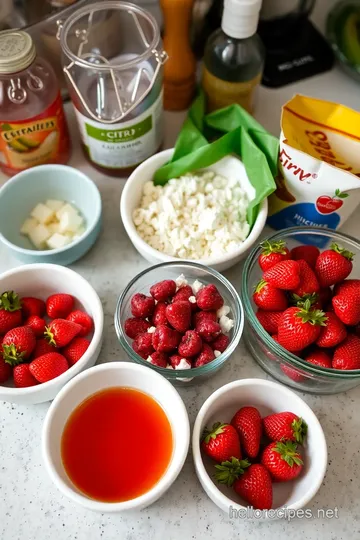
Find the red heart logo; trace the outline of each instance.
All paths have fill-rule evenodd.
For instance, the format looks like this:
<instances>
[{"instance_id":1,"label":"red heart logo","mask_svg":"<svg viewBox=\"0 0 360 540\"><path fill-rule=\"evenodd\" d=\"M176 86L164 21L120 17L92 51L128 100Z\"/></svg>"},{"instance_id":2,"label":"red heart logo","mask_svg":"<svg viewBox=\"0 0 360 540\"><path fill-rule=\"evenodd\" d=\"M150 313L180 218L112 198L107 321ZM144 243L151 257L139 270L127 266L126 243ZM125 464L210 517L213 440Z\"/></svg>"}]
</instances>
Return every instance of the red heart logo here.
<instances>
[{"instance_id":1,"label":"red heart logo","mask_svg":"<svg viewBox=\"0 0 360 540\"><path fill-rule=\"evenodd\" d=\"M334 199L329 196L325 195L318 197L317 201L316 202L316 207L317 209L320 214L330 214L334 212L338 209L343 205L343 201L339 199Z\"/></svg>"}]
</instances>

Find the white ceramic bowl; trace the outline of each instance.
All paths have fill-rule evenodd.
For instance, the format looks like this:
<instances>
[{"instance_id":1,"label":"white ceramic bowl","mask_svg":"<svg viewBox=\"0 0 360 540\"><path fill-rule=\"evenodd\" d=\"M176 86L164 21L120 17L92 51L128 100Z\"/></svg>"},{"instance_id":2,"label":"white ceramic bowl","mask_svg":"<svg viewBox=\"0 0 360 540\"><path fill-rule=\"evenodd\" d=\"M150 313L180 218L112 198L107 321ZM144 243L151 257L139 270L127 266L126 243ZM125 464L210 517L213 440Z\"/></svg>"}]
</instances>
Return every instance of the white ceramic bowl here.
<instances>
[{"instance_id":1,"label":"white ceramic bowl","mask_svg":"<svg viewBox=\"0 0 360 540\"><path fill-rule=\"evenodd\" d=\"M73 295L77 300L75 309L82 308L94 319L94 331L90 345L85 353L79 361L58 377L45 383L26 388L14 388L12 381L0 386L0 400L23 404L34 404L52 400L63 386L73 377L82 371L94 365L99 355L102 343L104 315L101 302L96 292L86 280L74 271L61 266L50 264L33 264L8 271L0 275L0 292L13 290L21 296L35 296L44 300L52 294L61 292Z\"/></svg>"},{"instance_id":2,"label":"white ceramic bowl","mask_svg":"<svg viewBox=\"0 0 360 540\"><path fill-rule=\"evenodd\" d=\"M91 510L102 512L119 512L129 510L140 510L153 503L163 495L176 479L182 468L188 451L190 434L188 415L183 401L173 386L161 375L146 367L126 362L116 362L96 366L77 376L62 389L52 403L45 418L42 436L42 452L46 468L52 480L62 493L80 505ZM168 468L157 484L145 494L131 500L117 503L99 502L88 497L79 491L72 483L65 471L61 457L61 438L64 427L69 416L76 407L85 399L98 391L115 386L139 389L153 398L160 404L170 421L173 437L173 454Z\"/></svg>"},{"instance_id":3,"label":"white ceramic bowl","mask_svg":"<svg viewBox=\"0 0 360 540\"><path fill-rule=\"evenodd\" d=\"M138 166L128 179L123 190L120 205L120 212L124 226L129 237L134 246L141 255L147 260L152 263L166 262L173 261L178 259L163 253L153 248L143 240L137 231L132 218L133 211L139 206L141 198L144 183L152 179L155 172L163 165L171 159L174 149L168 149L154 155ZM253 247L260 235L264 227L267 218L268 208L267 198L261 204L257 218L249 235L239 248L228 254L213 258L201 259L194 261L211 267L219 271L223 271L231 267L244 258L249 250Z\"/></svg>"},{"instance_id":4,"label":"white ceramic bowl","mask_svg":"<svg viewBox=\"0 0 360 540\"><path fill-rule=\"evenodd\" d=\"M308 426L308 433L303 451L304 467L299 477L295 481L280 483L273 483L273 508L280 508L286 505L287 509L299 509L306 505L312 499L319 489L323 481L327 465L327 449L325 437L321 426L316 416L307 404L291 390L277 383L259 379L245 379L232 382L218 389L205 401L198 414L195 422L192 439L193 456L197 475L203 488L213 502L220 508L229 515L230 507L237 511L247 509L247 503L234 492L232 488L220 485L212 478L215 463L207 456L203 456L200 450L200 439L205 427L213 425L216 421L229 422L237 410L244 406L254 406L258 408L262 417L274 413L286 411L292 412L303 418Z\"/></svg>"}]
</instances>

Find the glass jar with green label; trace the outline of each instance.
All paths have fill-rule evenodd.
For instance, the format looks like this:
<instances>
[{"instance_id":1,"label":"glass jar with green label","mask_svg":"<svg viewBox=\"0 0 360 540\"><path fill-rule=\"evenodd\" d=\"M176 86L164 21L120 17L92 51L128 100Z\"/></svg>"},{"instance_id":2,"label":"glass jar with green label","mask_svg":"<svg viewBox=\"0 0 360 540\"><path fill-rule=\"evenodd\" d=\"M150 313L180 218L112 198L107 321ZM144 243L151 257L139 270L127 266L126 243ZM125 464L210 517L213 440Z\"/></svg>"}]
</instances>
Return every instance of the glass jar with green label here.
<instances>
[{"instance_id":1,"label":"glass jar with green label","mask_svg":"<svg viewBox=\"0 0 360 540\"><path fill-rule=\"evenodd\" d=\"M163 112L162 67L167 57L162 47L158 26L152 15L142 8L125 2L113 1L101 1L78 10L69 17L60 28L59 34L63 53L63 64L71 98L73 102L85 155L97 169L114 176L126 176L140 163L158 151L163 141Z\"/></svg>"}]
</instances>

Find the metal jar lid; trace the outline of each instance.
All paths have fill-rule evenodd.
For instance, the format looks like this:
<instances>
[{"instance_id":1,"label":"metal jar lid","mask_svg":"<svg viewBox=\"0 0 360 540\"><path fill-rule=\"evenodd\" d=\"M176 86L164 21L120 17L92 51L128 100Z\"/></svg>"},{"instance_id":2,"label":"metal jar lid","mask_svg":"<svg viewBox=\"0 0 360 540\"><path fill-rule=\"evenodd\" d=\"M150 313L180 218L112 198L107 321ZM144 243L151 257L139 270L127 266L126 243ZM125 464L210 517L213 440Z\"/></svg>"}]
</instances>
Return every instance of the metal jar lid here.
<instances>
[{"instance_id":1,"label":"metal jar lid","mask_svg":"<svg viewBox=\"0 0 360 540\"><path fill-rule=\"evenodd\" d=\"M15 30L17 31L10 30L12 31L4 31L0 32L0 74L9 74L18 72L27 68L34 60L36 56L36 50L34 44L30 35L23 31Z\"/></svg>"}]
</instances>

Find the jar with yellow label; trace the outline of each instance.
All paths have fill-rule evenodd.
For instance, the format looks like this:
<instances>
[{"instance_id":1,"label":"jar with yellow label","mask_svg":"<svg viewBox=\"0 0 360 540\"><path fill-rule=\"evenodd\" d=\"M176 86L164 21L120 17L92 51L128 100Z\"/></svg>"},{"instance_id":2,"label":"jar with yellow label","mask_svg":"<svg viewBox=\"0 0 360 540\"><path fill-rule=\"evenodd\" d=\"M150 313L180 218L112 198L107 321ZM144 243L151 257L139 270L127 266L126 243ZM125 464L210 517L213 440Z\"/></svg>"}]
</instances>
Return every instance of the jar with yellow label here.
<instances>
[{"instance_id":1,"label":"jar with yellow label","mask_svg":"<svg viewBox=\"0 0 360 540\"><path fill-rule=\"evenodd\" d=\"M237 103L249 112L253 111L254 92L261 80L265 56L264 46L256 33L261 5L261 0L225 0L221 28L213 33L209 38L205 49L202 79L202 85L207 98L207 107L209 112Z\"/></svg>"},{"instance_id":2,"label":"jar with yellow label","mask_svg":"<svg viewBox=\"0 0 360 540\"><path fill-rule=\"evenodd\" d=\"M48 163L57 163L64 164L68 161L70 153L70 142L57 79L52 67L43 59L37 56L34 44L29 34L23 31L16 30L0 32L0 167L3 172L9 175L13 175L25 169L38 165Z\"/></svg>"}]
</instances>

